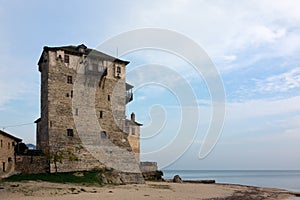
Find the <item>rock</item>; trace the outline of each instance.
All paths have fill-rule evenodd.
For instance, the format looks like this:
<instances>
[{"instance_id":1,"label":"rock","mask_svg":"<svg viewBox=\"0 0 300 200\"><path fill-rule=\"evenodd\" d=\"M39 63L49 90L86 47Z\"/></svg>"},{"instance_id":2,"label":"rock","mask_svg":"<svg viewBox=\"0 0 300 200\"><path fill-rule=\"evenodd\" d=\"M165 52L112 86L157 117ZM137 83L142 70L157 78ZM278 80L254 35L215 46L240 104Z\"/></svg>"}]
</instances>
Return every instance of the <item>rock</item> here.
<instances>
[{"instance_id":1,"label":"rock","mask_svg":"<svg viewBox=\"0 0 300 200\"><path fill-rule=\"evenodd\" d=\"M108 184L108 182L105 175L104 174L100 174L99 177L100 180L102 184Z\"/></svg>"},{"instance_id":2,"label":"rock","mask_svg":"<svg viewBox=\"0 0 300 200\"><path fill-rule=\"evenodd\" d=\"M106 171L108 172L100 173L98 176L100 180L101 183L102 181L102 184L110 184L117 185L124 184L122 180L121 181L121 176L119 172L115 171Z\"/></svg>"},{"instance_id":3,"label":"rock","mask_svg":"<svg viewBox=\"0 0 300 200\"><path fill-rule=\"evenodd\" d=\"M81 172L75 172L73 175L77 177L83 177L85 175Z\"/></svg>"},{"instance_id":4,"label":"rock","mask_svg":"<svg viewBox=\"0 0 300 200\"><path fill-rule=\"evenodd\" d=\"M185 180L182 182L187 183L196 183L209 184L213 184L217 182L214 180Z\"/></svg>"},{"instance_id":5,"label":"rock","mask_svg":"<svg viewBox=\"0 0 300 200\"><path fill-rule=\"evenodd\" d=\"M173 179L173 182L176 183L182 183L182 180L180 176L179 175L175 175Z\"/></svg>"},{"instance_id":6,"label":"rock","mask_svg":"<svg viewBox=\"0 0 300 200\"><path fill-rule=\"evenodd\" d=\"M11 187L19 187L19 184L13 184L11 185L9 186Z\"/></svg>"},{"instance_id":7,"label":"rock","mask_svg":"<svg viewBox=\"0 0 300 200\"><path fill-rule=\"evenodd\" d=\"M161 171L156 170L158 171L154 171L144 172L142 174L144 179L148 181L164 181L163 176L163 172Z\"/></svg>"},{"instance_id":8,"label":"rock","mask_svg":"<svg viewBox=\"0 0 300 200\"><path fill-rule=\"evenodd\" d=\"M104 171L100 172L97 176L100 182L103 184L121 185L126 184L142 184L145 182L141 173L130 173L122 172L115 170L111 170L109 171Z\"/></svg>"}]
</instances>

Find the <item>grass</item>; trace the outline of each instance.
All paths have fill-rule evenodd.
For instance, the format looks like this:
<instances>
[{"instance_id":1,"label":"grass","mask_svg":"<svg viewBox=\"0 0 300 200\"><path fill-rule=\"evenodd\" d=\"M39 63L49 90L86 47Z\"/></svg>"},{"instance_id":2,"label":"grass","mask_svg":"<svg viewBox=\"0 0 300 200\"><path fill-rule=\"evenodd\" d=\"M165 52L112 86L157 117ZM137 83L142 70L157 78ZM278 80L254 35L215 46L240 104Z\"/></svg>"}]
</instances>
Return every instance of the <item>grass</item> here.
<instances>
[{"instance_id":1,"label":"grass","mask_svg":"<svg viewBox=\"0 0 300 200\"><path fill-rule=\"evenodd\" d=\"M101 185L102 183L100 179L98 178L100 173L103 173L103 171L94 170L92 171L84 171L79 173L82 173L82 176L76 176L76 172L55 173L49 174L51 173L45 174L26 174L14 175L9 177L5 179L3 179L3 181L10 182L31 181L44 181L56 183L77 183L86 185Z\"/></svg>"}]
</instances>

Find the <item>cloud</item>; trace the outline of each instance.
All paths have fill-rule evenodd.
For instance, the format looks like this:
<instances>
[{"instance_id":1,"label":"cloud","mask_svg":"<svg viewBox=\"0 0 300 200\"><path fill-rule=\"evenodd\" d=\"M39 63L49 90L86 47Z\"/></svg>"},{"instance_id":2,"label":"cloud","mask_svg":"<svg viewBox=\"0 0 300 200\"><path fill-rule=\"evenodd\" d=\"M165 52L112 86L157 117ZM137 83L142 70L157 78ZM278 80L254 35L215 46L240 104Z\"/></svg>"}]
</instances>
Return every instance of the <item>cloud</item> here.
<instances>
[{"instance_id":1,"label":"cloud","mask_svg":"<svg viewBox=\"0 0 300 200\"><path fill-rule=\"evenodd\" d=\"M226 119L230 121L232 120L251 119L256 119L260 117L268 117L276 115L282 115L290 113L295 113L300 112L300 96L297 96L289 98L276 100L250 100L242 102L230 102L226 104L226 108L227 112L226 115Z\"/></svg>"},{"instance_id":2,"label":"cloud","mask_svg":"<svg viewBox=\"0 0 300 200\"><path fill-rule=\"evenodd\" d=\"M257 87L258 91L263 93L266 92L270 92L274 93L279 92L285 92L292 89L299 88L300 86L300 67L296 68L295 68L287 72L277 75L269 77L264 80L261 80L257 81Z\"/></svg>"},{"instance_id":3,"label":"cloud","mask_svg":"<svg viewBox=\"0 0 300 200\"><path fill-rule=\"evenodd\" d=\"M199 43L218 64L219 69L229 71L246 67L253 63L267 58L287 56L297 56L300 48L300 18L299 11L300 3L297 1L278 1L262 0L264 1L246 2L236 2L232 3L216 1L178 1L174 2L168 1L152 1L152 5L145 7L145 4L138 4L134 7L137 18L132 23L148 27L149 26L162 27L174 30L184 34ZM247 57L254 62L239 62L235 65L231 65L230 61L236 61L240 54L246 54L251 55ZM248 57L256 57L254 59ZM230 63L230 67L226 66Z\"/></svg>"},{"instance_id":4,"label":"cloud","mask_svg":"<svg viewBox=\"0 0 300 200\"><path fill-rule=\"evenodd\" d=\"M268 43L272 43L286 35L286 31L284 28L280 28L273 30L265 26L261 25L256 25L258 26L254 26L252 31L254 31L249 35L252 35L251 43L259 45L261 44Z\"/></svg>"}]
</instances>

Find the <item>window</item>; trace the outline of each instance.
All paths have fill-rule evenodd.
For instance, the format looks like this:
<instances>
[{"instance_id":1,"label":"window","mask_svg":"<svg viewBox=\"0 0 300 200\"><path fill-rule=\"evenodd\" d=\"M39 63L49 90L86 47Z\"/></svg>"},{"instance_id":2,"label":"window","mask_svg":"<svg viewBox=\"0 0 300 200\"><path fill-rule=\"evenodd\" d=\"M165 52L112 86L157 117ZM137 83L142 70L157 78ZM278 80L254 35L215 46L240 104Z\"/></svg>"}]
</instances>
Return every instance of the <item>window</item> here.
<instances>
[{"instance_id":1,"label":"window","mask_svg":"<svg viewBox=\"0 0 300 200\"><path fill-rule=\"evenodd\" d=\"M75 115L78 116L78 108L76 108L75 111Z\"/></svg>"},{"instance_id":2,"label":"window","mask_svg":"<svg viewBox=\"0 0 300 200\"><path fill-rule=\"evenodd\" d=\"M121 73L121 67L117 67L117 73Z\"/></svg>"},{"instance_id":3,"label":"window","mask_svg":"<svg viewBox=\"0 0 300 200\"><path fill-rule=\"evenodd\" d=\"M108 101L110 101L110 95L108 95Z\"/></svg>"},{"instance_id":4,"label":"window","mask_svg":"<svg viewBox=\"0 0 300 200\"><path fill-rule=\"evenodd\" d=\"M8 142L8 149L10 149L10 142Z\"/></svg>"},{"instance_id":5,"label":"window","mask_svg":"<svg viewBox=\"0 0 300 200\"><path fill-rule=\"evenodd\" d=\"M133 127L131 132L133 136L134 134L135 136L135 128Z\"/></svg>"},{"instance_id":6,"label":"window","mask_svg":"<svg viewBox=\"0 0 300 200\"><path fill-rule=\"evenodd\" d=\"M71 98L73 98L73 90L71 90Z\"/></svg>"},{"instance_id":7,"label":"window","mask_svg":"<svg viewBox=\"0 0 300 200\"><path fill-rule=\"evenodd\" d=\"M5 166L5 162L3 162L3 172L5 172L6 171Z\"/></svg>"},{"instance_id":8,"label":"window","mask_svg":"<svg viewBox=\"0 0 300 200\"><path fill-rule=\"evenodd\" d=\"M72 76L67 76L67 82L68 84L72 84L74 82L72 80Z\"/></svg>"},{"instance_id":9,"label":"window","mask_svg":"<svg viewBox=\"0 0 300 200\"><path fill-rule=\"evenodd\" d=\"M65 63L69 63L69 55L64 55L64 61Z\"/></svg>"},{"instance_id":10,"label":"window","mask_svg":"<svg viewBox=\"0 0 300 200\"><path fill-rule=\"evenodd\" d=\"M1 145L0 143L2 149L3 145L3 141L1 139Z\"/></svg>"},{"instance_id":11,"label":"window","mask_svg":"<svg viewBox=\"0 0 300 200\"><path fill-rule=\"evenodd\" d=\"M103 118L103 111L100 111L100 116L98 117Z\"/></svg>"},{"instance_id":12,"label":"window","mask_svg":"<svg viewBox=\"0 0 300 200\"><path fill-rule=\"evenodd\" d=\"M101 139L106 139L107 137L107 135L105 131L101 131L100 133L101 135Z\"/></svg>"},{"instance_id":13,"label":"window","mask_svg":"<svg viewBox=\"0 0 300 200\"><path fill-rule=\"evenodd\" d=\"M73 129L67 129L67 136L73 137Z\"/></svg>"},{"instance_id":14,"label":"window","mask_svg":"<svg viewBox=\"0 0 300 200\"><path fill-rule=\"evenodd\" d=\"M68 94L67 92L66 97L69 97L69 93Z\"/></svg>"}]
</instances>

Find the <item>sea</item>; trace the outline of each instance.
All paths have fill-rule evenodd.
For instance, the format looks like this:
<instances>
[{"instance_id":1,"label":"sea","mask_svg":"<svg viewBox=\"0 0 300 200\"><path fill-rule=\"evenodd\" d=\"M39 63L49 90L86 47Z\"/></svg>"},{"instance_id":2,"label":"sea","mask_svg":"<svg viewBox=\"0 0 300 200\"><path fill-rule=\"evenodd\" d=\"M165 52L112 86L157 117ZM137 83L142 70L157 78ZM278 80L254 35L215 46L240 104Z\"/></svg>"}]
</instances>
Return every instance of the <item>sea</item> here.
<instances>
[{"instance_id":1,"label":"sea","mask_svg":"<svg viewBox=\"0 0 300 200\"><path fill-rule=\"evenodd\" d=\"M273 188L277 188L284 189L297 192L300 192L300 170L162 170L164 174L163 179L173 179L174 175L178 175L184 180L199 180L210 179L214 180L218 183L240 184L243 185L255 186Z\"/></svg>"}]
</instances>

